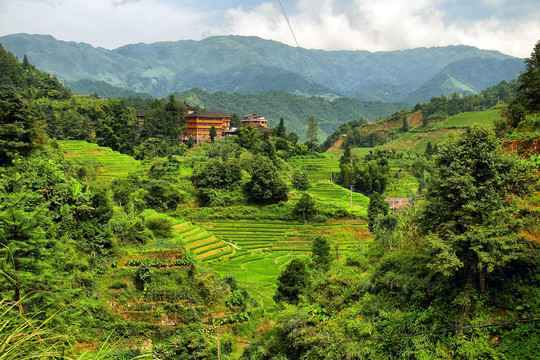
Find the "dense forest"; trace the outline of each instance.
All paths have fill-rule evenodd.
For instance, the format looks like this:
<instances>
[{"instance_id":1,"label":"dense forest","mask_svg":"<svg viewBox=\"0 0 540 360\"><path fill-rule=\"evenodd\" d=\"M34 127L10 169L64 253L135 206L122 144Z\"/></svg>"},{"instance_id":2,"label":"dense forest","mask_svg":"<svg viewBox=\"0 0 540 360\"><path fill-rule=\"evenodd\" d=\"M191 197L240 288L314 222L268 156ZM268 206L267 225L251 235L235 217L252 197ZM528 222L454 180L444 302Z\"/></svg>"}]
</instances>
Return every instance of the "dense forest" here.
<instances>
[{"instance_id":1,"label":"dense forest","mask_svg":"<svg viewBox=\"0 0 540 360\"><path fill-rule=\"evenodd\" d=\"M199 146L177 142L180 132L185 129L185 99L176 94L163 99L108 99L74 94L53 77L37 70L25 56L22 63L0 46L0 359L389 359L537 359L540 352L539 225L540 185L537 147L540 106L540 41L526 61L526 70L516 82L504 82L477 95L441 97L370 124L360 120L343 126L320 146L317 116L310 116L303 144L285 119L276 126L272 137L245 126L226 139L213 139ZM420 152L382 147L416 132L425 137L446 119L466 112L479 119L495 107L500 113L495 120L464 127ZM145 103L150 111L140 129L129 101ZM391 211L385 198L409 198L410 206ZM121 155L130 159L129 165L114 164ZM341 140L343 149L322 152Z\"/></svg>"}]
</instances>

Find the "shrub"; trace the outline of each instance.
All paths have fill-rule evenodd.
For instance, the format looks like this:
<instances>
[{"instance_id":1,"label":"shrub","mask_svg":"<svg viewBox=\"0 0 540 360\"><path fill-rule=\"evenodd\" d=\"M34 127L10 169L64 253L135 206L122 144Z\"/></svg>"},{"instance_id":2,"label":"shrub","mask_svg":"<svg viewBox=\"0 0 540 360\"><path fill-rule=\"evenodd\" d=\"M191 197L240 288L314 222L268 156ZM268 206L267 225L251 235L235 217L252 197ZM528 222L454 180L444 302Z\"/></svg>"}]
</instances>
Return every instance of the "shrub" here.
<instances>
[{"instance_id":1,"label":"shrub","mask_svg":"<svg viewBox=\"0 0 540 360\"><path fill-rule=\"evenodd\" d=\"M172 223L170 219L166 217L160 216L152 216L146 218L145 223L146 227L152 231L156 237L167 238L172 237L173 232Z\"/></svg>"}]
</instances>

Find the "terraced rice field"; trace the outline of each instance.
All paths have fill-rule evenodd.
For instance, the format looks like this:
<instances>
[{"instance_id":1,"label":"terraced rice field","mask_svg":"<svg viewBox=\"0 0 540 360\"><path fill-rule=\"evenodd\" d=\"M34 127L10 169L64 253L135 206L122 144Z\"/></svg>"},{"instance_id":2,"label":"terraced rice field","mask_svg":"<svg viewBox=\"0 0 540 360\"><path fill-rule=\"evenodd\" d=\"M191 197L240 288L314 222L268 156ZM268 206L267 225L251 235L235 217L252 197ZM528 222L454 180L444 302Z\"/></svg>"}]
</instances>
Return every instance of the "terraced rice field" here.
<instances>
[{"instance_id":1,"label":"terraced rice field","mask_svg":"<svg viewBox=\"0 0 540 360\"><path fill-rule=\"evenodd\" d=\"M207 262L218 259L225 259L232 254L234 254L234 247L220 239L219 239L212 233L188 221L169 217L171 219L173 227L173 238L168 240L170 242L177 242L185 245L186 249L190 250L195 258ZM167 216L163 214L159 214L152 210L146 210L143 214L144 217L153 216Z\"/></svg>"},{"instance_id":2,"label":"terraced rice field","mask_svg":"<svg viewBox=\"0 0 540 360\"><path fill-rule=\"evenodd\" d=\"M267 311L274 311L275 305L271 299L275 292L277 279L292 257L307 258L311 256L311 244L315 236L323 235L332 243L332 253L342 258L352 250L371 241L371 236L368 231L366 223L355 221L305 225L300 223L273 221L213 221L208 227L214 235L236 246L234 254L227 257L221 261L211 262L212 269L223 275L233 275L239 283L250 291L251 295L259 300Z\"/></svg>"},{"instance_id":3,"label":"terraced rice field","mask_svg":"<svg viewBox=\"0 0 540 360\"><path fill-rule=\"evenodd\" d=\"M331 182L325 182L321 181L307 191L317 198L317 200L323 203L340 207L349 211L355 215L367 219L367 208L369 204L369 198L360 193L352 192L352 208L351 205L351 191Z\"/></svg>"},{"instance_id":4,"label":"terraced rice field","mask_svg":"<svg viewBox=\"0 0 540 360\"><path fill-rule=\"evenodd\" d=\"M271 254L274 259L285 254L290 256L291 252L295 255L310 254L312 241L318 235L328 236L343 254L347 253L360 243L371 242L371 237L368 232L366 223L355 221L336 223L310 224L305 225L301 223L276 221L212 221L208 228L216 237L234 245L235 253L226 259L231 261L247 257L253 254L260 256Z\"/></svg>"},{"instance_id":5,"label":"terraced rice field","mask_svg":"<svg viewBox=\"0 0 540 360\"><path fill-rule=\"evenodd\" d=\"M491 109L485 111L469 112L463 113L450 117L443 121L431 124L426 128L421 127L414 128L399 138L383 145L382 148L387 149L393 149L397 151L407 151L410 153L418 153L423 154L428 142L435 144L442 142L452 132L460 133L467 127L476 124L480 124L492 128L494 127L494 122L501 117L496 109Z\"/></svg>"},{"instance_id":6,"label":"terraced rice field","mask_svg":"<svg viewBox=\"0 0 540 360\"><path fill-rule=\"evenodd\" d=\"M102 179L122 178L126 178L129 172L146 169L142 163L127 155L122 154L107 147L101 147L94 143L90 143L80 140L63 140L58 142L59 146L65 153L65 158L71 160L79 162L94 162L98 167L96 176Z\"/></svg>"},{"instance_id":7,"label":"terraced rice field","mask_svg":"<svg viewBox=\"0 0 540 360\"><path fill-rule=\"evenodd\" d=\"M323 180L330 180L333 172L339 172L339 152L333 152L321 154L321 157L311 158L312 157L288 159L289 163L296 169L303 170L307 172L309 180L313 184Z\"/></svg>"}]
</instances>

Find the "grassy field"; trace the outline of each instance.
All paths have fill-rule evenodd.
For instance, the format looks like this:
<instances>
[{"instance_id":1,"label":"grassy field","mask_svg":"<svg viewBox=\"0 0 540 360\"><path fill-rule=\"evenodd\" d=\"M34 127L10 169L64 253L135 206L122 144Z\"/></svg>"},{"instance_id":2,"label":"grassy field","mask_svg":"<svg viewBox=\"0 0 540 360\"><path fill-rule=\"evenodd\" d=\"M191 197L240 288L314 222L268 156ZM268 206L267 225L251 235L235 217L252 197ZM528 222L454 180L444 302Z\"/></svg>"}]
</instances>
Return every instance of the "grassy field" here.
<instances>
[{"instance_id":1,"label":"grassy field","mask_svg":"<svg viewBox=\"0 0 540 360\"><path fill-rule=\"evenodd\" d=\"M433 145L442 142L451 132L460 133L467 127L476 124L484 125L490 128L494 128L494 122L501 117L496 109L491 109L485 111L469 112L463 113L450 117L443 121L429 124L427 127L418 126L413 128L408 132L404 134L397 139L383 145L381 148L399 151L407 151L412 154L423 154L428 142L431 142Z\"/></svg>"},{"instance_id":2,"label":"grassy field","mask_svg":"<svg viewBox=\"0 0 540 360\"><path fill-rule=\"evenodd\" d=\"M144 165L130 156L122 154L107 147L101 147L94 143L90 143L80 140L63 140L58 142L59 146L65 153L65 158L73 161L97 166L96 176L102 179L122 178L126 178L129 172L146 169Z\"/></svg>"},{"instance_id":3,"label":"grassy field","mask_svg":"<svg viewBox=\"0 0 540 360\"><path fill-rule=\"evenodd\" d=\"M453 128L465 128L472 125L477 124L488 126L489 128L493 128L495 120L499 119L500 117L498 110L494 109L483 111L469 112L463 113L450 117L443 121L435 124L432 129L440 129L444 128L448 129Z\"/></svg>"},{"instance_id":4,"label":"grassy field","mask_svg":"<svg viewBox=\"0 0 540 360\"><path fill-rule=\"evenodd\" d=\"M354 192L353 191L351 200L351 191L328 181L324 182L321 181L307 191L308 193L316 197L317 200L323 204L332 205L346 210L357 216L367 219L367 208L369 204L369 198L360 193Z\"/></svg>"}]
</instances>

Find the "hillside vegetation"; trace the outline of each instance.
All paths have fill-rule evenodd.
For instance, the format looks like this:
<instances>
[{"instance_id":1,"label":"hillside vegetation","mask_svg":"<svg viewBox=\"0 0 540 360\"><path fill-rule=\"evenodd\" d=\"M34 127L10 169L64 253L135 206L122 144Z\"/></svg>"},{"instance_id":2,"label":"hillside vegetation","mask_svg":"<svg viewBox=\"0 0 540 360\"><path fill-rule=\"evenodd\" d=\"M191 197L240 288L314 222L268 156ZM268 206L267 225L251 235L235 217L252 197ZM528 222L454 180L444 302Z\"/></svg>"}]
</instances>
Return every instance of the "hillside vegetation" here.
<instances>
[{"instance_id":1,"label":"hillside vegetation","mask_svg":"<svg viewBox=\"0 0 540 360\"><path fill-rule=\"evenodd\" d=\"M441 97L370 123L359 120L341 125L322 147L315 118L310 119L305 143L281 121L272 136L244 126L231 136L198 144L177 141L185 125L186 103L175 94L163 99L104 99L71 93L53 77L39 71L24 57L22 63L0 46L0 296L0 358L79 359L414 359L535 359L540 351L539 245L540 229L539 91L540 41L516 84L503 82L476 95ZM127 101L146 103L150 111L141 127ZM397 199L402 206L391 210L389 203Z\"/></svg>"}]
</instances>

